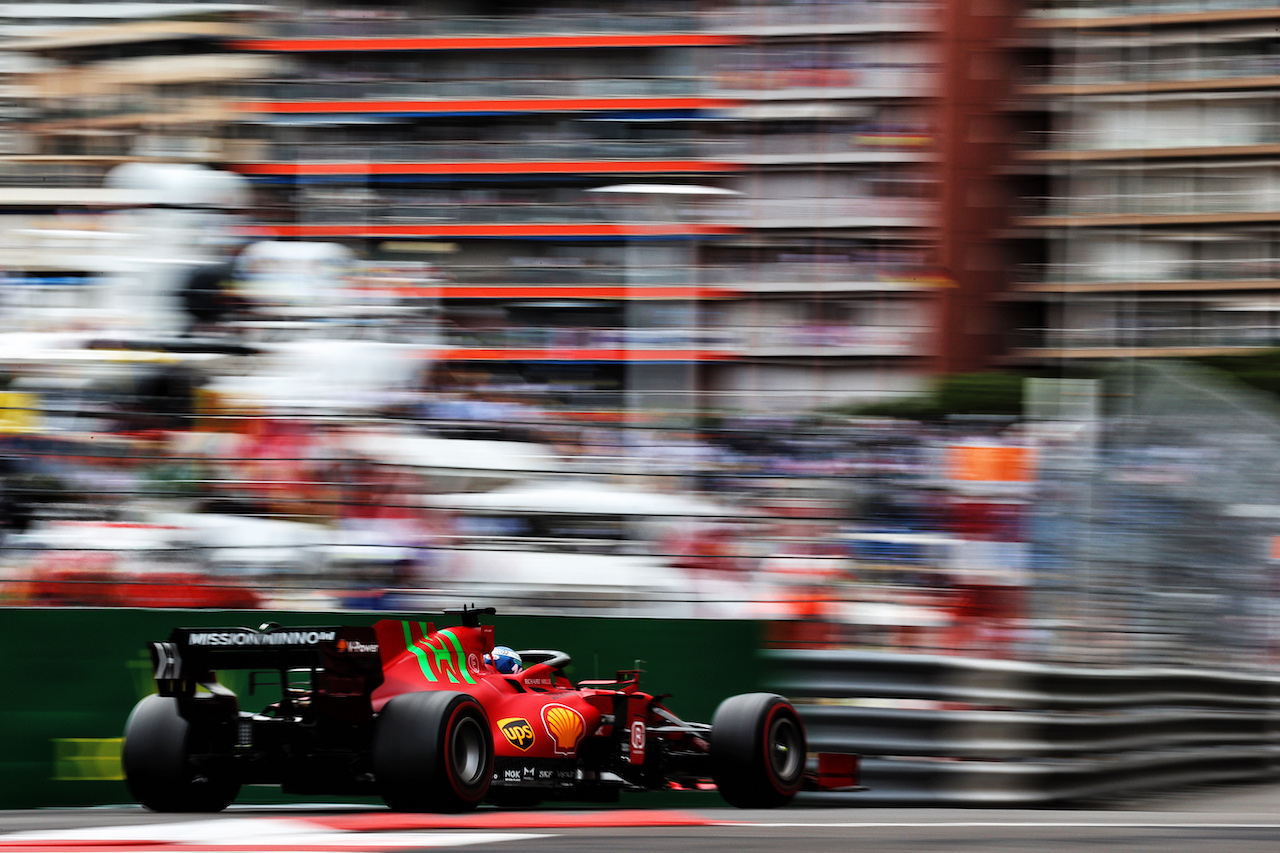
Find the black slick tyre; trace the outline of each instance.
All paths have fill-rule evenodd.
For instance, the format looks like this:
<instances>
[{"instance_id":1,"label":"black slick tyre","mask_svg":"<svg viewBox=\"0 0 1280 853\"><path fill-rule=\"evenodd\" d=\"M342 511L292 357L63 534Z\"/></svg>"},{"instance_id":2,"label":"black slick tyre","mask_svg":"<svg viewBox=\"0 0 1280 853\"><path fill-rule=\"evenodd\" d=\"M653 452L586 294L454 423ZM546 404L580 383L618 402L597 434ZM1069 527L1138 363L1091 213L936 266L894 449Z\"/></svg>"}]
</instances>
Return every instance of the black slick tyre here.
<instances>
[{"instance_id":1,"label":"black slick tyre","mask_svg":"<svg viewBox=\"0 0 1280 853\"><path fill-rule=\"evenodd\" d=\"M493 772L494 749L490 725L482 706L470 695L458 692L431 691L394 696L382 709L375 722L372 759L378 790L384 801L394 810L418 812L459 812L475 808L487 795Z\"/></svg>"},{"instance_id":2,"label":"black slick tyre","mask_svg":"<svg viewBox=\"0 0 1280 853\"><path fill-rule=\"evenodd\" d=\"M807 757L807 742L804 727L794 707L781 696L765 693L735 695L721 703L713 718L710 742L712 777L724 799L732 805L741 808L770 808L780 806L791 800L803 784Z\"/></svg>"},{"instance_id":3,"label":"black slick tyre","mask_svg":"<svg viewBox=\"0 0 1280 853\"><path fill-rule=\"evenodd\" d=\"M225 809L237 796L241 784L225 770L192 761L193 755L210 752L218 734L210 724L194 726L179 714L177 698L152 695L140 700L131 713L125 727L122 761L126 785L132 796L146 808L159 812L216 812Z\"/></svg>"}]
</instances>

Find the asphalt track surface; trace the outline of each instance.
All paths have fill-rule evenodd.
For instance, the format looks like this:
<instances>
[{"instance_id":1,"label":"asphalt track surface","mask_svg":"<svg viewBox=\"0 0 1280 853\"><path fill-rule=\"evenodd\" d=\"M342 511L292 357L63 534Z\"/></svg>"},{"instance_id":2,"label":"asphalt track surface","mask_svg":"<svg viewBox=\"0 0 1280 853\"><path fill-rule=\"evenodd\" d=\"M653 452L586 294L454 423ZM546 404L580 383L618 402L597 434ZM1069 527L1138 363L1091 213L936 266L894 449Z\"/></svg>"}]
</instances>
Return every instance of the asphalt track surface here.
<instances>
[{"instance_id":1,"label":"asphalt track surface","mask_svg":"<svg viewBox=\"0 0 1280 853\"><path fill-rule=\"evenodd\" d=\"M1183 790L1168 795L1092 804L1076 809L961 809L791 806L773 811L744 811L722 808L480 810L465 816L404 815L370 807L234 807L219 815L157 815L133 806L0 812L0 853L351 853L355 851L410 853L456 847L479 852L640 851L728 853L834 851L1049 851L1103 853L1242 853L1250 851L1280 852L1280 783Z\"/></svg>"}]
</instances>

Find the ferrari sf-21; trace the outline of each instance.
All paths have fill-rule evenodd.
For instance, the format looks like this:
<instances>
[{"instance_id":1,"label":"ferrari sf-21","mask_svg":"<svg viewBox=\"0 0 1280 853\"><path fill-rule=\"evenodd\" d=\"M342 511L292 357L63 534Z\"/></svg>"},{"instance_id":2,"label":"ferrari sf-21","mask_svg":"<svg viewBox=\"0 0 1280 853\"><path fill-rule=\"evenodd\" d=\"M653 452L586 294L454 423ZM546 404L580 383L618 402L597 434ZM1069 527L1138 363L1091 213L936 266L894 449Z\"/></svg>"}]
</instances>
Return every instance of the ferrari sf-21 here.
<instances>
[{"instance_id":1,"label":"ferrari sf-21","mask_svg":"<svg viewBox=\"0 0 1280 853\"><path fill-rule=\"evenodd\" d=\"M382 620L370 627L177 628L166 642L150 643L158 692L143 699L127 718L122 756L127 788L140 804L158 812L220 811L234 801L243 785L279 785L286 794L377 795L395 811L458 812L486 802L502 806L528 806L555 799L610 803L623 791L716 788L731 805L757 808L784 805L803 789L832 790L856 787L857 755L822 754L810 761L804 724L793 706L781 696L761 692L733 696L722 701L709 724L683 721L665 706L663 698L639 690L640 670L619 671L614 679L571 682L564 673L570 656L554 650L518 651L523 667L504 673L495 658L494 627L480 622L493 608L453 610L461 624L438 629L430 622ZM265 708L250 711L217 677L224 670L248 670L249 692L270 691Z\"/></svg>"}]
</instances>

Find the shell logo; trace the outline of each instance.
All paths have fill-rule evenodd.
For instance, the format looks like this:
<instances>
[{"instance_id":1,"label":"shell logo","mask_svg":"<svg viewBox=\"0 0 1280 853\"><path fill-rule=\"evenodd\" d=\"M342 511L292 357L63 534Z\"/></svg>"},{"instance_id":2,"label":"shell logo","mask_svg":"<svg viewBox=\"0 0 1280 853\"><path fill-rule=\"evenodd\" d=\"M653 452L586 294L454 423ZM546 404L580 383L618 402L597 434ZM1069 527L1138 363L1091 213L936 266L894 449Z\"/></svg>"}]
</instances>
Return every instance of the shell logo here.
<instances>
[{"instance_id":1,"label":"shell logo","mask_svg":"<svg viewBox=\"0 0 1280 853\"><path fill-rule=\"evenodd\" d=\"M562 704L549 704L543 708L541 713L545 728L553 740L556 754L572 755L585 732L585 720L580 712Z\"/></svg>"}]
</instances>

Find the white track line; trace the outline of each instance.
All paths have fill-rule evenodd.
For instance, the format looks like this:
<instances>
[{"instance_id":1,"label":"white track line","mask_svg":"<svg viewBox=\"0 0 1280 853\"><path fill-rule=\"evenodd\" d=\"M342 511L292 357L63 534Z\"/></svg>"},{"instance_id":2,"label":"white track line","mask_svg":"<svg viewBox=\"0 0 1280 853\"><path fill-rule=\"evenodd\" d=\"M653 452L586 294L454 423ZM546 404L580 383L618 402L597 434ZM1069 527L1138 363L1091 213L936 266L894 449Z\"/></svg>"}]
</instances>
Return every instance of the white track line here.
<instances>
[{"instance_id":1,"label":"white track line","mask_svg":"<svg viewBox=\"0 0 1280 853\"><path fill-rule=\"evenodd\" d=\"M323 829L305 819L244 819L203 820L158 824L85 828L44 831L26 831L0 835L0 852L54 842L65 842L72 846L105 842L120 852L135 844L140 847L161 845L179 848L184 845L236 848L238 852L251 846L261 851L281 851L307 847L358 850L392 850L400 848L456 846L527 840L546 837L545 833L498 832L471 830L427 830L368 832Z\"/></svg>"},{"instance_id":2,"label":"white track line","mask_svg":"<svg viewBox=\"0 0 1280 853\"><path fill-rule=\"evenodd\" d=\"M1189 822L1178 823L1166 822L1141 822L1023 821L881 822L775 822L725 821L717 825L765 828L846 828L867 829L880 827L921 829L933 827L944 828L1068 828L1099 829L1116 828L1139 829L1280 829L1280 821L1267 823Z\"/></svg>"},{"instance_id":3,"label":"white track line","mask_svg":"<svg viewBox=\"0 0 1280 853\"><path fill-rule=\"evenodd\" d=\"M35 830L12 833L0 836L0 842L43 840L55 841L59 840L78 841L90 840L167 843L212 843L227 844L245 841L261 841L272 837L316 832L317 824L306 820L289 818L275 819L231 818L218 820L209 819L150 824L92 827L58 830Z\"/></svg>"}]
</instances>

